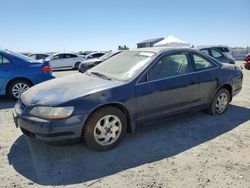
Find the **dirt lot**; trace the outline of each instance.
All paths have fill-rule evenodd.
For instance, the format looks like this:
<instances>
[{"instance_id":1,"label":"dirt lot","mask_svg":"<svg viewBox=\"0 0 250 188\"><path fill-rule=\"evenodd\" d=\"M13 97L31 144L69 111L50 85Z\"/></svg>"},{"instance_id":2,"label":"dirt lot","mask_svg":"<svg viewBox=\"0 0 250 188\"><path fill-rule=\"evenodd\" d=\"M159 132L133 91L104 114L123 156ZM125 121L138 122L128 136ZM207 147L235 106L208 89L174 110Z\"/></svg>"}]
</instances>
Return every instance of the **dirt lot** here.
<instances>
[{"instance_id":1,"label":"dirt lot","mask_svg":"<svg viewBox=\"0 0 250 188\"><path fill-rule=\"evenodd\" d=\"M250 71L244 70L244 84L242 92L234 98L228 110L224 115L218 116L211 116L203 112L184 114L157 123L141 126L134 135L128 134L125 140L114 150L102 153L91 151L82 143L72 145L62 146L48 145L31 139L21 134L20 130L15 128L12 118L11 111L15 103L5 97L0 97L0 187L31 187L35 186L39 187L45 185L48 187L52 186L87 187L238 187L250 187ZM74 71L64 71L55 73L58 77L74 73Z\"/></svg>"}]
</instances>

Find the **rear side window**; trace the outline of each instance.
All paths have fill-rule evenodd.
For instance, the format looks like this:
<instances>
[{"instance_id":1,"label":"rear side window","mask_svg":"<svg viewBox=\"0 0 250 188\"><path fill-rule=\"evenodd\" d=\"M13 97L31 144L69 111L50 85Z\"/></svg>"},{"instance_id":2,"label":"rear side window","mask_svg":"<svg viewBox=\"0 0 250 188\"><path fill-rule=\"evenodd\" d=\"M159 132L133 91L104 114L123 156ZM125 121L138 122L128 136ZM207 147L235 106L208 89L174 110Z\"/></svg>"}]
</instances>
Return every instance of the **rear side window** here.
<instances>
[{"instance_id":1,"label":"rear side window","mask_svg":"<svg viewBox=\"0 0 250 188\"><path fill-rule=\"evenodd\" d=\"M34 54L30 56L28 56L34 59L36 59L36 55Z\"/></svg>"},{"instance_id":2,"label":"rear side window","mask_svg":"<svg viewBox=\"0 0 250 188\"><path fill-rule=\"evenodd\" d=\"M220 51L213 49L211 49L211 53L214 58L218 58L223 57L223 55Z\"/></svg>"},{"instance_id":3,"label":"rear side window","mask_svg":"<svg viewBox=\"0 0 250 188\"><path fill-rule=\"evenodd\" d=\"M76 55L72 54L64 54L64 58L73 58L78 57Z\"/></svg>"},{"instance_id":4,"label":"rear side window","mask_svg":"<svg viewBox=\"0 0 250 188\"><path fill-rule=\"evenodd\" d=\"M8 59L1 55L0 56L0 64L9 64L10 62Z\"/></svg>"},{"instance_id":5,"label":"rear side window","mask_svg":"<svg viewBox=\"0 0 250 188\"><path fill-rule=\"evenodd\" d=\"M56 60L61 59L64 57L60 54L58 55L54 55L52 58L52 60Z\"/></svg>"},{"instance_id":6,"label":"rear side window","mask_svg":"<svg viewBox=\"0 0 250 188\"><path fill-rule=\"evenodd\" d=\"M47 55L43 54L37 54L37 59L44 59L48 56Z\"/></svg>"},{"instance_id":7,"label":"rear side window","mask_svg":"<svg viewBox=\"0 0 250 188\"><path fill-rule=\"evenodd\" d=\"M148 75L148 79L149 81L154 80L165 78L173 76L176 76L184 74L190 72L189 63L188 64L188 59L185 53L176 53L178 54L168 55L167 55L163 57L149 70Z\"/></svg>"},{"instance_id":8,"label":"rear side window","mask_svg":"<svg viewBox=\"0 0 250 188\"><path fill-rule=\"evenodd\" d=\"M97 53L95 54L94 54L91 56L97 58L103 56L105 54L101 53Z\"/></svg>"},{"instance_id":9,"label":"rear side window","mask_svg":"<svg viewBox=\"0 0 250 188\"><path fill-rule=\"evenodd\" d=\"M208 49L204 49L200 51L207 55L211 55L209 54L209 50Z\"/></svg>"},{"instance_id":10,"label":"rear side window","mask_svg":"<svg viewBox=\"0 0 250 188\"><path fill-rule=\"evenodd\" d=\"M202 70L209 69L215 67L215 65L209 61L202 57L198 55L194 54L193 53L193 58L195 65L195 69L198 70Z\"/></svg>"},{"instance_id":11,"label":"rear side window","mask_svg":"<svg viewBox=\"0 0 250 188\"><path fill-rule=\"evenodd\" d=\"M215 48L222 52L230 52L230 50L226 47L217 47Z\"/></svg>"}]
</instances>

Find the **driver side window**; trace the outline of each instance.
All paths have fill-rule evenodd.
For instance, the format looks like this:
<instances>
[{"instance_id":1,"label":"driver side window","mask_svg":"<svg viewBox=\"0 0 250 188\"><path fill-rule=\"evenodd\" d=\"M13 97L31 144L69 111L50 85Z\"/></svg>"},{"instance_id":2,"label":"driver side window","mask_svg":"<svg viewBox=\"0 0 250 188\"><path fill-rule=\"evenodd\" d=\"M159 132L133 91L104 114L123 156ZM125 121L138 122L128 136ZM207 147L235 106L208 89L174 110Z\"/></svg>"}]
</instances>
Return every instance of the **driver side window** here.
<instances>
[{"instance_id":1,"label":"driver side window","mask_svg":"<svg viewBox=\"0 0 250 188\"><path fill-rule=\"evenodd\" d=\"M186 73L190 72L190 69L187 56L185 53L177 53L170 55L166 55L159 60L148 72L147 80L149 81L166 78L169 77L181 75Z\"/></svg>"}]
</instances>

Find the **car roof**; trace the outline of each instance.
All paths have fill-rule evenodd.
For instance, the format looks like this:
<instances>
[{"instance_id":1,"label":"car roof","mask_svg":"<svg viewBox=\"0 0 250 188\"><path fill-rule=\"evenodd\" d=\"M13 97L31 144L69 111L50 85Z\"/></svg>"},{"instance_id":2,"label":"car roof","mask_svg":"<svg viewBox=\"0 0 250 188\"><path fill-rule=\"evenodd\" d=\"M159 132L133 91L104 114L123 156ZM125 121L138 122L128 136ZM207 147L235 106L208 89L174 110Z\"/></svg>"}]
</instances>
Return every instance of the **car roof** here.
<instances>
[{"instance_id":1,"label":"car roof","mask_svg":"<svg viewBox=\"0 0 250 188\"><path fill-rule=\"evenodd\" d=\"M30 53L30 57L32 55L49 55L45 53L33 53L31 55Z\"/></svg>"},{"instance_id":2,"label":"car roof","mask_svg":"<svg viewBox=\"0 0 250 188\"><path fill-rule=\"evenodd\" d=\"M175 47L152 47L150 48L142 48L130 49L129 51L147 52L158 53L169 51L178 50L185 50L189 51L194 49L189 48ZM198 50L193 50L196 51ZM125 49L124 51L126 51Z\"/></svg>"},{"instance_id":3,"label":"car roof","mask_svg":"<svg viewBox=\"0 0 250 188\"><path fill-rule=\"evenodd\" d=\"M78 54L67 52L57 52L59 53L55 53L50 56L53 56L63 54L71 54L76 55Z\"/></svg>"},{"instance_id":4,"label":"car roof","mask_svg":"<svg viewBox=\"0 0 250 188\"><path fill-rule=\"evenodd\" d=\"M0 49L0 52L5 53L12 53L10 51L6 50Z\"/></svg>"},{"instance_id":5,"label":"car roof","mask_svg":"<svg viewBox=\"0 0 250 188\"><path fill-rule=\"evenodd\" d=\"M200 46L195 47L199 49L204 48L226 48L230 49L230 47L225 45L198 45Z\"/></svg>"}]
</instances>

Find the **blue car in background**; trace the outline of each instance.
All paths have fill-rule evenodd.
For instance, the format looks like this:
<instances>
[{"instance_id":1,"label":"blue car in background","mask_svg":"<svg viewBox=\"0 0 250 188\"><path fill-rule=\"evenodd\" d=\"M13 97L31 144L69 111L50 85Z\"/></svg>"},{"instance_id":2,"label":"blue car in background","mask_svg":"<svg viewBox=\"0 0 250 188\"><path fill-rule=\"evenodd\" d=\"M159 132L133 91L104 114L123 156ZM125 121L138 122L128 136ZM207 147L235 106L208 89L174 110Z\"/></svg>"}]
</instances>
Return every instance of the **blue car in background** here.
<instances>
[{"instance_id":1,"label":"blue car in background","mask_svg":"<svg viewBox=\"0 0 250 188\"><path fill-rule=\"evenodd\" d=\"M0 50L0 95L8 95L13 98L19 98L22 93L34 85L54 78L52 74L50 66L48 62L40 62L36 60L23 55L14 53L9 51Z\"/></svg>"}]
</instances>

